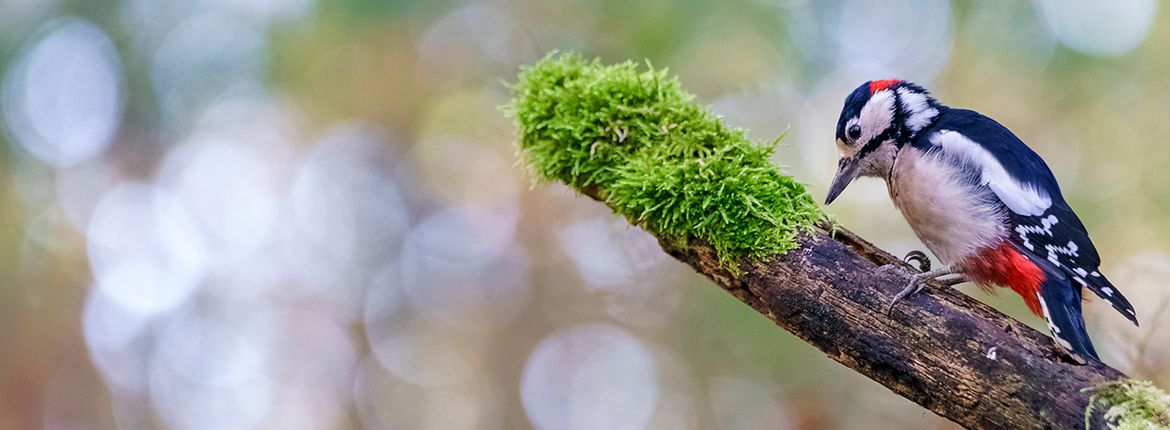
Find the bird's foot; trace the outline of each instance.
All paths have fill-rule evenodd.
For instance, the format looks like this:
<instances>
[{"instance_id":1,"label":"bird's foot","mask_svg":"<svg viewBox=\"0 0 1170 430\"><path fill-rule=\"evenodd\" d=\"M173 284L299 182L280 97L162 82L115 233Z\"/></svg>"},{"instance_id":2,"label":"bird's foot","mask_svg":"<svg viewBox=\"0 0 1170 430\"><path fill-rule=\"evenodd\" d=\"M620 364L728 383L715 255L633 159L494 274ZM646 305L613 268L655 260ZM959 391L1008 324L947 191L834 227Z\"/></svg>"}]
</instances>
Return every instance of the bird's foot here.
<instances>
[{"instance_id":1,"label":"bird's foot","mask_svg":"<svg viewBox=\"0 0 1170 430\"><path fill-rule=\"evenodd\" d=\"M886 312L887 316L891 313L895 305L904 298L914 295L921 291L925 286L924 278L921 276L925 273L919 273L911 276L910 280L904 288L896 294L889 304Z\"/></svg>"},{"instance_id":2,"label":"bird's foot","mask_svg":"<svg viewBox=\"0 0 1170 430\"><path fill-rule=\"evenodd\" d=\"M912 251L904 257L903 261L909 264L917 266L919 273L909 274L902 266L894 264L884 265L878 268L878 273L899 273L909 276L910 280L904 288L896 294L889 304L886 312L888 316L896 304L900 301L921 291L926 285L926 281L957 273L948 267L932 270L929 258L922 251ZM956 279L939 280L948 286L952 286L965 281L965 277L961 274Z\"/></svg>"},{"instance_id":3,"label":"bird's foot","mask_svg":"<svg viewBox=\"0 0 1170 430\"><path fill-rule=\"evenodd\" d=\"M906 254L902 261L914 267L920 272L926 272L931 269L932 263L928 256L923 251L913 250ZM886 264L881 266L877 270L878 273L885 274L893 273L904 274L908 276L912 275L902 267L904 266L897 264Z\"/></svg>"},{"instance_id":4,"label":"bird's foot","mask_svg":"<svg viewBox=\"0 0 1170 430\"><path fill-rule=\"evenodd\" d=\"M911 276L912 274L907 271L900 265L891 263L880 266L876 271L876 273L884 275L887 274L895 274L905 276Z\"/></svg>"},{"instance_id":5,"label":"bird's foot","mask_svg":"<svg viewBox=\"0 0 1170 430\"><path fill-rule=\"evenodd\" d=\"M921 251L913 250L906 254L902 261L918 269L919 272L925 272L930 270L932 264L928 256ZM910 276L914 275L899 264L892 263L880 266L876 272L880 274L898 274L904 276Z\"/></svg>"}]
</instances>

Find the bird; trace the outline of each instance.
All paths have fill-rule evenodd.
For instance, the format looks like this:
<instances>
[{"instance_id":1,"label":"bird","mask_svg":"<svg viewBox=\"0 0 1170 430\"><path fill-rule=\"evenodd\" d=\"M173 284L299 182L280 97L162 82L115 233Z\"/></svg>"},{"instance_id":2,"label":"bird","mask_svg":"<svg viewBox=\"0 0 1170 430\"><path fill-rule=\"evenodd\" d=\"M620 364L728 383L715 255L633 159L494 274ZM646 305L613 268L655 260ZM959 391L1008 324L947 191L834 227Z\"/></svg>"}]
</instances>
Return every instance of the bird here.
<instances>
[{"instance_id":1,"label":"bird","mask_svg":"<svg viewBox=\"0 0 1170 430\"><path fill-rule=\"evenodd\" d=\"M919 292L930 278L947 286L970 281L991 292L993 285L1010 289L1019 294L1032 312L1045 319L1055 344L1077 364L1100 359L1088 335L1082 313L1082 301L1085 287L1103 299L1135 325L1139 324L1133 306L1099 270L1100 258L1086 229L1062 195L1055 176L1042 158L1002 124L976 111L944 106L921 86L898 78L864 82L846 97L836 128L836 145L839 152L838 167L828 189L825 204L829 205L858 177L877 177L885 181L891 200L924 245L943 266L932 271L927 263L889 303L888 314L900 300ZM921 252L912 252L905 261L925 259ZM890 271L892 264L878 270Z\"/></svg>"}]
</instances>

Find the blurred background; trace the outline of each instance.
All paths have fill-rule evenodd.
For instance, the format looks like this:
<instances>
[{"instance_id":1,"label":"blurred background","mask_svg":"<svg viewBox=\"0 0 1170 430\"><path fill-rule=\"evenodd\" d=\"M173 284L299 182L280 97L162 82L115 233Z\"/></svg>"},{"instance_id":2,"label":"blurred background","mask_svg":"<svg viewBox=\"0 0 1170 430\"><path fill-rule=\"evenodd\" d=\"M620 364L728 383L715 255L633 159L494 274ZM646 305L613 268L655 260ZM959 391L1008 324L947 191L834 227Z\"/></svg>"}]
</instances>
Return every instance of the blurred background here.
<instances>
[{"instance_id":1,"label":"blurred background","mask_svg":"<svg viewBox=\"0 0 1170 430\"><path fill-rule=\"evenodd\" d=\"M519 67L554 49L576 51L611 62L645 59L675 72L704 105L762 141L789 130L774 159L820 198L836 165L833 130L844 95L865 80L895 76L921 82L945 103L976 109L1005 123L1048 160L1099 247L1106 272L1136 304L1143 326L1137 330L1099 301L1089 304L1089 323L1106 363L1170 387L1170 192L1170 78L1168 9L1153 0L1011 2L730 0L436 1L314 0L0 0L0 139L0 428L64 429L707 429L953 428L949 423L824 357L661 252L653 239L599 205L556 185L532 186L515 161L514 125L499 112ZM875 179L854 184L830 210L843 224L899 255L920 246ZM1041 324L1012 293L993 296L963 288L1037 328Z\"/></svg>"}]
</instances>

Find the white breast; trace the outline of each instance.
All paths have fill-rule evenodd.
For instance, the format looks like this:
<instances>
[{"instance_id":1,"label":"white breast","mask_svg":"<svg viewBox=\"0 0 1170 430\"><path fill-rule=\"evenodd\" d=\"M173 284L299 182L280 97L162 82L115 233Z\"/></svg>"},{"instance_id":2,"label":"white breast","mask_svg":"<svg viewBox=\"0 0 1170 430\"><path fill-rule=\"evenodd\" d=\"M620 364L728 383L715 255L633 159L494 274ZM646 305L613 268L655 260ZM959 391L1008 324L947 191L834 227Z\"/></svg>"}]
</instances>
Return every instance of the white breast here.
<instances>
[{"instance_id":1,"label":"white breast","mask_svg":"<svg viewBox=\"0 0 1170 430\"><path fill-rule=\"evenodd\" d=\"M1000 206L993 203L994 195L985 187L978 187L978 181L964 176L969 174L955 167L938 153L924 153L907 145L899 151L888 181L891 198L922 242L931 250L942 263L951 266L960 266L965 259L983 248L997 245L1007 236L1006 217Z\"/></svg>"}]
</instances>

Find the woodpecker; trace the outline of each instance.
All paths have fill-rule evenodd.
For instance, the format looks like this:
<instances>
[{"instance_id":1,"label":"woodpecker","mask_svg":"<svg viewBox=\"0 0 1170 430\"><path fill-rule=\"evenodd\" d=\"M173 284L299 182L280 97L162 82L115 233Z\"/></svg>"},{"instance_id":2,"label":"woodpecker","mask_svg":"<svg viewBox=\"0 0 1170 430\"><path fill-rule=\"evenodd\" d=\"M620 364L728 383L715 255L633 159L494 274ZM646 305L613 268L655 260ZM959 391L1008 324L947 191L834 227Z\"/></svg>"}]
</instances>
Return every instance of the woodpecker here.
<instances>
[{"instance_id":1,"label":"woodpecker","mask_svg":"<svg viewBox=\"0 0 1170 430\"><path fill-rule=\"evenodd\" d=\"M836 144L841 155L825 201L830 205L852 181L862 176L883 178L891 199L919 238L945 267L914 274L906 287L894 297L889 306L921 290L926 279L938 279L949 286L969 280L990 291L992 286L1006 287L1019 294L1032 312L1045 319L1056 344L1078 363L1099 359L1087 333L1081 307L1084 287L1101 297L1137 326L1135 310L1119 290L1098 271L1100 259L1084 226L1063 197L1052 171L1040 157L1002 124L976 112L942 105L920 86L906 81L893 79L865 82L846 97L836 130Z\"/></svg>"}]
</instances>

